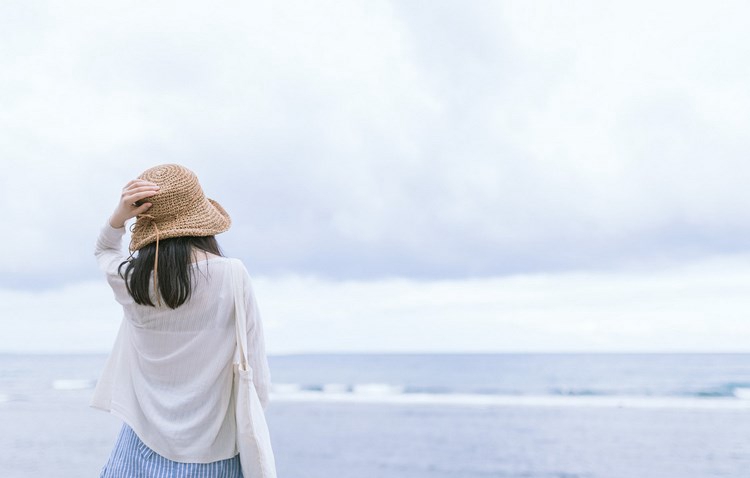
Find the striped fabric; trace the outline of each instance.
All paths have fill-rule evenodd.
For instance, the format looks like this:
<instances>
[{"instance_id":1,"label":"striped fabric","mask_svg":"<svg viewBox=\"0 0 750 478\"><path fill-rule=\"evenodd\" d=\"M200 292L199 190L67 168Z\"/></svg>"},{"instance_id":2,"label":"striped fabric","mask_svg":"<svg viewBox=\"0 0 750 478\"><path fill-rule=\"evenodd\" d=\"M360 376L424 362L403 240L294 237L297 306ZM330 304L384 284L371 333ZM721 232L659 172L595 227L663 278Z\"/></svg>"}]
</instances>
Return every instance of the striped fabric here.
<instances>
[{"instance_id":1,"label":"striped fabric","mask_svg":"<svg viewBox=\"0 0 750 478\"><path fill-rule=\"evenodd\" d=\"M183 463L172 461L158 454L145 445L127 424L123 424L113 450L107 463L100 474L100 478L243 478L240 464L239 455L229 459L206 463Z\"/></svg>"}]
</instances>

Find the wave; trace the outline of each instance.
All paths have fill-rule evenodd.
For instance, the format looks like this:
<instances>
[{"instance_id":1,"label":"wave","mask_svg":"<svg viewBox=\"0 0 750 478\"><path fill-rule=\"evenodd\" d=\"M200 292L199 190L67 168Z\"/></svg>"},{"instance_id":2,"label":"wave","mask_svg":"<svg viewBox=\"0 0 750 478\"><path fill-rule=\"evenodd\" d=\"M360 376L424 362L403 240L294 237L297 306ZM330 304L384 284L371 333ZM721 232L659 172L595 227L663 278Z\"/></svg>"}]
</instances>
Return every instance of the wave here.
<instances>
[{"instance_id":1,"label":"wave","mask_svg":"<svg viewBox=\"0 0 750 478\"><path fill-rule=\"evenodd\" d=\"M587 389L575 390L550 389L547 394L510 393L493 390L484 390L478 393L453 391L445 387L406 387L383 383L355 384L324 384L308 385L284 383L274 383L271 390L272 400L292 402L332 402L437 405L562 407L567 406L596 407L641 408L733 409L750 409L750 388L736 388L731 395L707 395L700 393L676 395L620 394Z\"/></svg>"},{"instance_id":2,"label":"wave","mask_svg":"<svg viewBox=\"0 0 750 478\"><path fill-rule=\"evenodd\" d=\"M357 384L352 387L352 394L369 395L393 395L402 394L406 387L381 383L368 383L366 384Z\"/></svg>"},{"instance_id":3,"label":"wave","mask_svg":"<svg viewBox=\"0 0 750 478\"><path fill-rule=\"evenodd\" d=\"M367 383L359 384L331 383L305 385L294 383L273 383L272 386L273 391L280 393L298 392L299 391L326 393L348 393L366 395L400 394L406 391L406 387L398 385L394 385L386 383Z\"/></svg>"},{"instance_id":4,"label":"wave","mask_svg":"<svg viewBox=\"0 0 750 478\"><path fill-rule=\"evenodd\" d=\"M57 379L52 382L52 388L56 390L67 391L92 389L96 384L96 380L88 379Z\"/></svg>"},{"instance_id":5,"label":"wave","mask_svg":"<svg viewBox=\"0 0 750 478\"><path fill-rule=\"evenodd\" d=\"M750 400L740 400L729 398L658 397L638 396L594 396L508 395L456 394L422 394L418 393L370 395L347 393L326 393L311 391L300 391L289 393L271 392L271 400L285 402L333 402L428 405L494 406L568 407L640 408L695 409L750 409Z\"/></svg>"},{"instance_id":6,"label":"wave","mask_svg":"<svg viewBox=\"0 0 750 478\"><path fill-rule=\"evenodd\" d=\"M346 393L374 395L393 394L433 394L437 395L450 394L505 395L539 395L584 397L611 396L673 397L722 398L750 399L750 384L724 384L716 387L693 390L682 389L657 391L652 389L606 389L562 387L553 387L539 392L519 389L506 389L486 387L474 388L453 388L446 386L436 386L396 385L388 383L370 383L356 384L334 383L311 384L289 383L272 383L273 391L280 393L297 392Z\"/></svg>"},{"instance_id":7,"label":"wave","mask_svg":"<svg viewBox=\"0 0 750 478\"><path fill-rule=\"evenodd\" d=\"M693 393L686 393L686 395L692 395L702 397L728 397L746 400L750 400L750 383L744 382L728 382L709 388L703 389Z\"/></svg>"},{"instance_id":8,"label":"wave","mask_svg":"<svg viewBox=\"0 0 750 478\"><path fill-rule=\"evenodd\" d=\"M270 389L275 401L326 401L366 403L431 404L483 406L561 406L663 408L717 408L750 409L750 383L738 382L724 383L715 387L697 390L656 393L647 390L623 393L622 391L590 388L557 387L538 393L519 390L504 390L496 388L456 389L446 386L408 386L379 382L352 384L334 382L313 384L287 383L273 383ZM95 387L96 379L79 379L62 378L52 381L51 386L53 390L64 391L89 390ZM15 401L13 396L0 393L0 403Z\"/></svg>"}]
</instances>

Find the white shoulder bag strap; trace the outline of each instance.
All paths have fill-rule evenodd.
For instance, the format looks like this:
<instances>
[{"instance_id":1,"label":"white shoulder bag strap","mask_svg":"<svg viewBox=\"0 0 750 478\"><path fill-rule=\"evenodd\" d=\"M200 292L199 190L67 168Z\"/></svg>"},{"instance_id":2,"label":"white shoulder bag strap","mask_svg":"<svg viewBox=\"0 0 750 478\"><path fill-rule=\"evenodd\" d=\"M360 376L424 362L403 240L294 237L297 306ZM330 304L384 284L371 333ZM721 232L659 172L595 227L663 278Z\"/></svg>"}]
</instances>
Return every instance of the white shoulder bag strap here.
<instances>
[{"instance_id":1,"label":"white shoulder bag strap","mask_svg":"<svg viewBox=\"0 0 750 478\"><path fill-rule=\"evenodd\" d=\"M275 461L264 411L261 405L253 380L253 371L248 362L247 337L247 317L245 305L245 295L243 286L244 266L236 259L231 259L232 280L235 309L236 339L239 357L239 362L236 368L234 382L235 394L236 437L242 470L244 478L276 478Z\"/></svg>"}]
</instances>

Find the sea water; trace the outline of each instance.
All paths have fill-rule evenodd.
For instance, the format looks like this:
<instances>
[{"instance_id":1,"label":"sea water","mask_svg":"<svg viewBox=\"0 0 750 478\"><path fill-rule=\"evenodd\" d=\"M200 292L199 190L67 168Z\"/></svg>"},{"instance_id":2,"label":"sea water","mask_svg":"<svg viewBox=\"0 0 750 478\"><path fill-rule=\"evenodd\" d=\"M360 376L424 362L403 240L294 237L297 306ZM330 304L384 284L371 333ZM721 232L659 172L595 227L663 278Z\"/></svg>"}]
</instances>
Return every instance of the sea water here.
<instances>
[{"instance_id":1,"label":"sea water","mask_svg":"<svg viewBox=\"0 0 750 478\"><path fill-rule=\"evenodd\" d=\"M269 357L273 387L267 415L280 477L299 478L441 477L449 478L508 477L543 478L647 478L750 477L750 354L307 354ZM65 478L97 476L109 453L121 423L116 418L87 406L106 355L0 355L0 476L5 478L51 476Z\"/></svg>"}]
</instances>

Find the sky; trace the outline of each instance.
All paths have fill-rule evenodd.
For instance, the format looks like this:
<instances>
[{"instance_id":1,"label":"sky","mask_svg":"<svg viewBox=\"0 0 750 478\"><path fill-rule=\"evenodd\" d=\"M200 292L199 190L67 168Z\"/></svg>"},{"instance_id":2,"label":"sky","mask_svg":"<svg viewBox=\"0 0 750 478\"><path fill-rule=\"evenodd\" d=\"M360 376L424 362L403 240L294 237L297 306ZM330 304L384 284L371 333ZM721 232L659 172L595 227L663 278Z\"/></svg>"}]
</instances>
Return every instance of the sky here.
<instances>
[{"instance_id":1,"label":"sky","mask_svg":"<svg viewBox=\"0 0 750 478\"><path fill-rule=\"evenodd\" d=\"M152 165L177 162L195 171L208 196L220 202L233 218L233 229L217 237L226 253L244 260L258 288L269 353L338 352L685 351L748 351L747 291L750 286L750 211L746 208L750 113L750 36L743 20L750 15L746 2L723 2L708 9L703 2L387 2L231 2L209 9L200 1L24 1L0 3L0 162L0 203L5 233L0 238L0 352L107 352L122 316L92 258L95 236L114 208L123 185Z\"/></svg>"}]
</instances>

